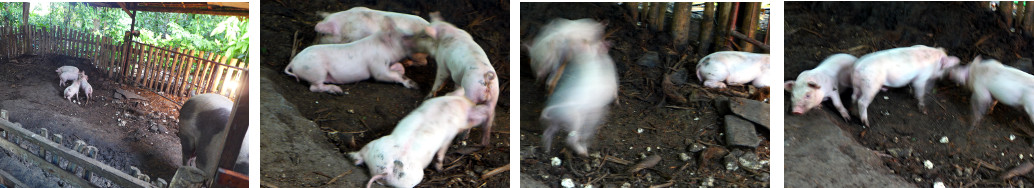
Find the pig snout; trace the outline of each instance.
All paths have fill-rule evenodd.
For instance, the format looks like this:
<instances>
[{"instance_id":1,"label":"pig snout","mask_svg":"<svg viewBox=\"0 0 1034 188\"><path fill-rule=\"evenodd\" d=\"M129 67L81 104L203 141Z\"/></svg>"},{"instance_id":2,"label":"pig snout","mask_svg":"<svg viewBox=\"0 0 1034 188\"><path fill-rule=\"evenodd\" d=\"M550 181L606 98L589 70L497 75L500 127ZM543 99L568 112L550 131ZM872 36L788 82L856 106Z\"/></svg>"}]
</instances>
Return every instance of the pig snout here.
<instances>
[{"instance_id":1,"label":"pig snout","mask_svg":"<svg viewBox=\"0 0 1034 188\"><path fill-rule=\"evenodd\" d=\"M187 165L188 160L196 156L196 166L205 173L206 177L214 174L217 169L217 165L227 134L227 124L233 103L226 97L216 94L203 94L192 97L186 101L180 110L179 135L181 141L182 151L182 159L183 165Z\"/></svg>"}]
</instances>

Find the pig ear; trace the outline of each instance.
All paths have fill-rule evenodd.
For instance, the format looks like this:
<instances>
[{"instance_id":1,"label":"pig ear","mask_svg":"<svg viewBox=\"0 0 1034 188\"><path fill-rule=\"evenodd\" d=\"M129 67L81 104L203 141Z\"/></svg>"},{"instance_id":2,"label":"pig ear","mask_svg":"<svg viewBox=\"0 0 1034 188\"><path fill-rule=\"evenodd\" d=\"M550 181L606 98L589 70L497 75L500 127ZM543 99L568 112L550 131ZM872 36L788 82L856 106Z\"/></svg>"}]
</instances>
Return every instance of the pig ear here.
<instances>
[{"instance_id":1,"label":"pig ear","mask_svg":"<svg viewBox=\"0 0 1034 188\"><path fill-rule=\"evenodd\" d=\"M794 80L789 80L784 83L784 87L785 91L790 92L792 92L792 89L795 83L794 84Z\"/></svg>"},{"instance_id":2,"label":"pig ear","mask_svg":"<svg viewBox=\"0 0 1034 188\"><path fill-rule=\"evenodd\" d=\"M425 33L433 39L437 39L437 30L436 30L432 27L426 27L425 29Z\"/></svg>"},{"instance_id":3,"label":"pig ear","mask_svg":"<svg viewBox=\"0 0 1034 188\"><path fill-rule=\"evenodd\" d=\"M404 66L403 68L402 63L394 62L390 65L389 69L390 71L395 72L403 72L404 70Z\"/></svg>"},{"instance_id":4,"label":"pig ear","mask_svg":"<svg viewBox=\"0 0 1034 188\"><path fill-rule=\"evenodd\" d=\"M810 88L816 89L820 89L821 87L816 83L812 81L808 81L807 83Z\"/></svg>"}]
</instances>

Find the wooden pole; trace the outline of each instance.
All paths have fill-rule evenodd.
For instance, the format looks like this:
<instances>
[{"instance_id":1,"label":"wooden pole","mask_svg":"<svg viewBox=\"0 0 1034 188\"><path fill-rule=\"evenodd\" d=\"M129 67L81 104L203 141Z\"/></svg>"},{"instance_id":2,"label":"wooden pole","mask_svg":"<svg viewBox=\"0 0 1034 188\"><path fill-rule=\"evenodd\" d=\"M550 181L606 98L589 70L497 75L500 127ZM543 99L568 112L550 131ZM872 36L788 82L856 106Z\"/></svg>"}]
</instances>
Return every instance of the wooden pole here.
<instances>
[{"instance_id":1,"label":"wooden pole","mask_svg":"<svg viewBox=\"0 0 1034 188\"><path fill-rule=\"evenodd\" d=\"M744 3L744 11L742 24L739 30L749 38L752 39L754 38L758 25L759 18L760 2L752 2L750 3ZM740 46L742 47L742 51L750 52L754 52L754 46L749 42L745 40L740 42Z\"/></svg>"},{"instance_id":2,"label":"wooden pole","mask_svg":"<svg viewBox=\"0 0 1034 188\"><path fill-rule=\"evenodd\" d=\"M719 4L719 23L717 31L718 31L716 38L719 39L715 41L715 45L713 51L719 51L727 46L727 42L726 38L729 36L728 31L733 4L732 2L724 2Z\"/></svg>"},{"instance_id":3,"label":"wooden pole","mask_svg":"<svg viewBox=\"0 0 1034 188\"><path fill-rule=\"evenodd\" d=\"M233 111L232 109L230 120L228 127L229 127L222 153L218 164L219 168L232 169L236 163L236 160L239 153L246 133L249 128L248 117L249 107L248 100L249 102L248 84L242 83L236 90L241 91L239 96L233 97L235 101ZM243 75L246 81L247 75ZM254 163L257 161L250 161L250 163ZM253 155L254 151L253 150L251 155Z\"/></svg>"},{"instance_id":4,"label":"wooden pole","mask_svg":"<svg viewBox=\"0 0 1034 188\"><path fill-rule=\"evenodd\" d=\"M25 2L23 3L22 20L23 20L22 25L22 30L25 34L23 38L24 40L23 46L22 46L25 50L26 54L34 54L31 49L30 47L31 47L30 43L32 34L31 33L29 28L28 19L30 11L30 4L29 2Z\"/></svg>"},{"instance_id":5,"label":"wooden pole","mask_svg":"<svg viewBox=\"0 0 1034 188\"><path fill-rule=\"evenodd\" d=\"M672 29L671 33L676 46L684 47L688 44L689 34L691 19L691 10L692 2L676 2L675 5L675 10L672 25Z\"/></svg>"},{"instance_id":6,"label":"wooden pole","mask_svg":"<svg viewBox=\"0 0 1034 188\"><path fill-rule=\"evenodd\" d=\"M640 3L638 2L628 2L624 3L629 11L629 13L633 21L634 22L638 22L639 13L639 9L638 7Z\"/></svg>"},{"instance_id":7,"label":"wooden pole","mask_svg":"<svg viewBox=\"0 0 1034 188\"><path fill-rule=\"evenodd\" d=\"M1032 3L1028 2L1027 4L1026 2L1026 11L1024 27L1023 27L1027 32L1028 33L1034 33L1034 11L1030 11L1034 9L1034 3Z\"/></svg>"},{"instance_id":8,"label":"wooden pole","mask_svg":"<svg viewBox=\"0 0 1034 188\"><path fill-rule=\"evenodd\" d=\"M669 4L664 2L659 2L656 7L654 7L651 18L650 17L651 22L650 27L655 31L664 31L665 27L665 23L667 8Z\"/></svg>"},{"instance_id":9,"label":"wooden pole","mask_svg":"<svg viewBox=\"0 0 1034 188\"><path fill-rule=\"evenodd\" d=\"M1026 7L1021 4L1014 4L1015 13L1013 16L1014 20L1012 25L1009 25L1009 27L1014 28L1016 28L1019 23L1024 23L1025 20L1023 15L1025 15L1026 11Z\"/></svg>"},{"instance_id":10,"label":"wooden pole","mask_svg":"<svg viewBox=\"0 0 1034 188\"><path fill-rule=\"evenodd\" d=\"M1003 18L1006 23L1006 27L1011 27L1013 22L1013 3L1010 1L999 1L998 12L999 14L1003 16Z\"/></svg>"},{"instance_id":11,"label":"wooden pole","mask_svg":"<svg viewBox=\"0 0 1034 188\"><path fill-rule=\"evenodd\" d=\"M122 65L123 77L119 80L128 81L130 67L129 63L130 51L132 48L132 31L135 30L135 17L136 13L135 9L131 15L130 14L131 20L131 27L129 32L126 32L126 35L124 36L122 60ZM128 6L133 6L132 4Z\"/></svg>"},{"instance_id":12,"label":"wooden pole","mask_svg":"<svg viewBox=\"0 0 1034 188\"><path fill-rule=\"evenodd\" d=\"M714 18L716 3L710 2L705 3L705 7L701 24L700 34L699 37L700 45L697 50L697 54L706 54L709 50L712 43L712 36L714 35L713 31L715 18Z\"/></svg>"}]
</instances>

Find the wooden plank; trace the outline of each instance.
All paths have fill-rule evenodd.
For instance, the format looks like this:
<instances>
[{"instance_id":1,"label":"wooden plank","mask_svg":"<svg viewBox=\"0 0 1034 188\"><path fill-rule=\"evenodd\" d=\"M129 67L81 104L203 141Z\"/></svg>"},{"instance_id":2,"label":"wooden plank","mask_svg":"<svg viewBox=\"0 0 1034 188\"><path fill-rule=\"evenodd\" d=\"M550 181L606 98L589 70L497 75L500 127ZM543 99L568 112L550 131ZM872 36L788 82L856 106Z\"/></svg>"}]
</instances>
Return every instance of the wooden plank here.
<instances>
[{"instance_id":1,"label":"wooden plank","mask_svg":"<svg viewBox=\"0 0 1034 188\"><path fill-rule=\"evenodd\" d=\"M31 161L35 164L39 164L35 166L47 172L53 172L49 174L54 175L63 180L78 187L96 187L84 179L83 179L55 165L27 150L5 139L0 139L0 147L16 156L26 156L25 158ZM30 142L35 139L22 137L22 140L29 140ZM13 131L8 131L8 134L12 134Z\"/></svg>"},{"instance_id":2,"label":"wooden plank","mask_svg":"<svg viewBox=\"0 0 1034 188\"><path fill-rule=\"evenodd\" d=\"M175 94L172 86L180 82L178 78L178 73L182 71L181 67L180 69L181 62L178 55L174 53L170 53L170 60L171 58L169 73L169 78L163 87L163 91L170 94ZM179 51L179 48L174 48L174 51Z\"/></svg>"},{"instance_id":3,"label":"wooden plank","mask_svg":"<svg viewBox=\"0 0 1034 188\"><path fill-rule=\"evenodd\" d=\"M150 53L148 53L148 60L146 65L145 76L142 85L144 85L146 89L147 88L151 88L151 84L154 79L155 81L155 77L154 75L158 65L160 62L160 58L156 49L155 51L152 47Z\"/></svg>"},{"instance_id":4,"label":"wooden plank","mask_svg":"<svg viewBox=\"0 0 1034 188\"><path fill-rule=\"evenodd\" d=\"M29 187L13 176L5 171L0 170L0 184L4 185L6 187L11 187L15 188L24 187Z\"/></svg>"},{"instance_id":5,"label":"wooden plank","mask_svg":"<svg viewBox=\"0 0 1034 188\"><path fill-rule=\"evenodd\" d=\"M218 93L219 88L221 88L224 84L222 79L224 74L223 69L226 66L220 65L216 65L212 68L214 68L214 73L212 77L211 78L210 83L208 89L209 93ZM217 55L218 61L216 62L226 62L226 57L219 55Z\"/></svg>"},{"instance_id":6,"label":"wooden plank","mask_svg":"<svg viewBox=\"0 0 1034 188\"><path fill-rule=\"evenodd\" d=\"M150 187L151 184L138 179L120 171L92 158L86 156L48 140L40 135L31 132L23 128L14 126L14 124L6 120L0 120L0 129L6 130L8 134L24 138L23 140L36 145L43 149L48 151L52 154L76 164L85 170L93 173L97 176L99 176L109 180L113 183L123 187ZM80 178L61 178L65 180L83 180ZM0 142L11 143L1 138L0 138ZM47 170L53 172L64 170ZM50 164L44 161L42 163ZM90 185L89 183L84 185Z\"/></svg>"},{"instance_id":7,"label":"wooden plank","mask_svg":"<svg viewBox=\"0 0 1034 188\"><path fill-rule=\"evenodd\" d=\"M156 61L157 59L157 66L153 75L151 82L151 87L155 89L153 90L159 91L164 93L164 91L161 91L159 86L158 86L161 82L165 81L164 76L166 64L168 61L167 53L163 50L159 50L158 52L157 50L158 55Z\"/></svg>"},{"instance_id":8,"label":"wooden plank","mask_svg":"<svg viewBox=\"0 0 1034 188\"><path fill-rule=\"evenodd\" d=\"M210 79L211 76L214 71L212 71L214 64L209 61L205 61L204 64L205 64L204 68L200 70L202 74L198 79L198 85L196 91L195 89L195 94L202 94L207 93ZM215 55L209 52L202 52L206 54L206 60L214 60L216 58Z\"/></svg>"}]
</instances>

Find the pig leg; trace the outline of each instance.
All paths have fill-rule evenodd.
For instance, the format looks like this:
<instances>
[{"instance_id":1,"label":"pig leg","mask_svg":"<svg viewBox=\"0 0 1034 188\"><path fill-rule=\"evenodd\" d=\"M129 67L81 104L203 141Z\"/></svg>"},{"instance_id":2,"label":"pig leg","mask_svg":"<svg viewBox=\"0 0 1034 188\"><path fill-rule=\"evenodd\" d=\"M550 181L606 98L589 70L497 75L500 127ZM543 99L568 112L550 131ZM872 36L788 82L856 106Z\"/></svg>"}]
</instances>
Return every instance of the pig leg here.
<instances>
[{"instance_id":1,"label":"pig leg","mask_svg":"<svg viewBox=\"0 0 1034 188\"><path fill-rule=\"evenodd\" d=\"M924 114L928 114L928 112L925 106L924 100L926 91L926 88L927 84L933 84L924 79L919 79L912 83L913 85L913 91L915 96L918 101L918 107L923 113Z\"/></svg>"},{"instance_id":2,"label":"pig leg","mask_svg":"<svg viewBox=\"0 0 1034 188\"><path fill-rule=\"evenodd\" d=\"M181 140L183 143L181 147L182 161L182 165L187 166L189 166L188 161L189 163L189 159L195 156L194 153L195 149L195 144L196 144L192 138L186 138L182 136L180 136ZM179 133L183 135L188 133Z\"/></svg>"},{"instance_id":3,"label":"pig leg","mask_svg":"<svg viewBox=\"0 0 1034 188\"><path fill-rule=\"evenodd\" d=\"M401 63L393 63L390 67L388 72L384 73L375 73L372 75L374 78L376 80L388 82L395 82L403 84L407 88L414 89L418 89L417 83L414 81L409 79L404 76L404 69Z\"/></svg>"},{"instance_id":4,"label":"pig leg","mask_svg":"<svg viewBox=\"0 0 1034 188\"><path fill-rule=\"evenodd\" d=\"M971 99L971 105L973 113L973 119L971 125L970 130L972 130L977 126L978 126L981 120L983 115L985 114L992 99L989 92L985 90L977 89L972 93Z\"/></svg>"},{"instance_id":5,"label":"pig leg","mask_svg":"<svg viewBox=\"0 0 1034 188\"><path fill-rule=\"evenodd\" d=\"M867 116L867 108L873 101L878 90L879 85L874 85L871 83L867 83L863 86L855 89L859 94L856 98L857 108L859 115L859 117L862 121L865 126L870 126L869 120ZM868 88L864 86L869 86Z\"/></svg>"},{"instance_id":6,"label":"pig leg","mask_svg":"<svg viewBox=\"0 0 1034 188\"><path fill-rule=\"evenodd\" d=\"M447 79L448 78L450 74L446 66L448 66L446 64L442 62L443 63L438 63L438 69L435 80L434 85L433 83L430 93L424 98L430 98L436 96L436 94L443 86L446 78Z\"/></svg>"},{"instance_id":7,"label":"pig leg","mask_svg":"<svg viewBox=\"0 0 1034 188\"><path fill-rule=\"evenodd\" d=\"M845 120L846 121L850 121L850 116L848 112L844 106L843 106L839 93L834 90L833 90L829 97L831 101L832 99L833 104L837 109Z\"/></svg>"},{"instance_id":8,"label":"pig leg","mask_svg":"<svg viewBox=\"0 0 1034 188\"><path fill-rule=\"evenodd\" d=\"M445 141L439 149L437 153L437 160L435 164L435 169L439 172L441 172L443 168L443 161L448 148L451 144L452 139L447 139L449 140L445 140Z\"/></svg>"},{"instance_id":9,"label":"pig leg","mask_svg":"<svg viewBox=\"0 0 1034 188\"><path fill-rule=\"evenodd\" d=\"M305 66L301 67L296 66L294 70L297 77L301 77L301 79L309 81L311 85L310 87L310 91L315 92L325 92L335 94L342 93L341 88L335 85L326 85L326 80L334 80L328 72L323 68L314 68Z\"/></svg>"},{"instance_id":10,"label":"pig leg","mask_svg":"<svg viewBox=\"0 0 1034 188\"><path fill-rule=\"evenodd\" d=\"M727 87L725 83L723 83L729 75L728 71L724 68L719 66L715 66L709 70L705 71L703 76L705 80L704 85L711 88L725 88Z\"/></svg>"},{"instance_id":11,"label":"pig leg","mask_svg":"<svg viewBox=\"0 0 1034 188\"><path fill-rule=\"evenodd\" d=\"M490 141L491 129L494 123L494 117L495 109L494 111L497 101L497 99L492 99L488 102L487 106L492 110L489 110L487 115L488 115L487 121L484 123L484 127L482 128L483 132L482 145L487 147L490 146Z\"/></svg>"},{"instance_id":12,"label":"pig leg","mask_svg":"<svg viewBox=\"0 0 1034 188\"><path fill-rule=\"evenodd\" d=\"M365 187L369 188L372 187L373 182L377 181L378 180L386 178L388 174L386 173L382 173L380 174L374 175L368 182L367 186Z\"/></svg>"},{"instance_id":13,"label":"pig leg","mask_svg":"<svg viewBox=\"0 0 1034 188\"><path fill-rule=\"evenodd\" d=\"M573 132L569 134L566 141L569 146L578 154L582 156L587 156L587 149L585 145L580 142L582 142L582 138L585 134L581 128L586 127L583 120L584 114L574 113L570 116L565 117L570 118L572 122L569 122L571 126L568 128Z\"/></svg>"},{"instance_id":14,"label":"pig leg","mask_svg":"<svg viewBox=\"0 0 1034 188\"><path fill-rule=\"evenodd\" d=\"M543 142L545 148L544 152L548 153L551 151L552 141L552 140L554 136L559 130L561 125L558 123L548 119L546 116L542 116L544 121L548 122L548 126L546 130L544 132L542 136Z\"/></svg>"}]
</instances>

